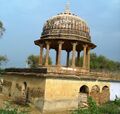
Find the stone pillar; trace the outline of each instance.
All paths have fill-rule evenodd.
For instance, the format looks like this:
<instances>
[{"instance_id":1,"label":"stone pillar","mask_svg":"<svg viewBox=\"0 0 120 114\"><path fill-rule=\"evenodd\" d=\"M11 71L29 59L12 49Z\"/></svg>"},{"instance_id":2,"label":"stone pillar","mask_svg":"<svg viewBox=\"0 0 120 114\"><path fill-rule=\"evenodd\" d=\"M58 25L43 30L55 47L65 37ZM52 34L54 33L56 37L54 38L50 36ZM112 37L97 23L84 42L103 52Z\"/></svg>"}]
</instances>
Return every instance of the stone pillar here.
<instances>
[{"instance_id":1,"label":"stone pillar","mask_svg":"<svg viewBox=\"0 0 120 114\"><path fill-rule=\"evenodd\" d=\"M86 69L88 69L88 49L86 47Z\"/></svg>"},{"instance_id":2,"label":"stone pillar","mask_svg":"<svg viewBox=\"0 0 120 114\"><path fill-rule=\"evenodd\" d=\"M76 47L77 43L73 43L72 46L73 44L72 55L72 67L75 67L75 55Z\"/></svg>"},{"instance_id":3,"label":"stone pillar","mask_svg":"<svg viewBox=\"0 0 120 114\"><path fill-rule=\"evenodd\" d=\"M61 57L62 45L64 42L60 41L61 42L57 42L59 43L58 50L58 55L57 62L57 66L60 66L61 64Z\"/></svg>"},{"instance_id":4,"label":"stone pillar","mask_svg":"<svg viewBox=\"0 0 120 114\"><path fill-rule=\"evenodd\" d=\"M80 66L80 51L78 51L77 54L77 58L78 66Z\"/></svg>"},{"instance_id":5,"label":"stone pillar","mask_svg":"<svg viewBox=\"0 0 120 114\"><path fill-rule=\"evenodd\" d=\"M84 50L83 48L84 51L83 54L83 68L86 68L86 53L87 45L83 45Z\"/></svg>"},{"instance_id":6,"label":"stone pillar","mask_svg":"<svg viewBox=\"0 0 120 114\"><path fill-rule=\"evenodd\" d=\"M40 54L39 63L40 67L42 65L43 55L43 46L44 45L40 44Z\"/></svg>"},{"instance_id":7,"label":"stone pillar","mask_svg":"<svg viewBox=\"0 0 120 114\"><path fill-rule=\"evenodd\" d=\"M87 67L90 71L90 48L88 48L87 53Z\"/></svg>"},{"instance_id":8,"label":"stone pillar","mask_svg":"<svg viewBox=\"0 0 120 114\"><path fill-rule=\"evenodd\" d=\"M48 61L49 57L49 54L50 42L45 42L46 44L46 51L45 62L45 66L49 66L48 65L49 59Z\"/></svg>"},{"instance_id":9,"label":"stone pillar","mask_svg":"<svg viewBox=\"0 0 120 114\"><path fill-rule=\"evenodd\" d=\"M56 64L57 66L58 58L58 50L56 50Z\"/></svg>"},{"instance_id":10,"label":"stone pillar","mask_svg":"<svg viewBox=\"0 0 120 114\"><path fill-rule=\"evenodd\" d=\"M67 51L67 55L66 66L69 67L69 63L70 51Z\"/></svg>"}]
</instances>

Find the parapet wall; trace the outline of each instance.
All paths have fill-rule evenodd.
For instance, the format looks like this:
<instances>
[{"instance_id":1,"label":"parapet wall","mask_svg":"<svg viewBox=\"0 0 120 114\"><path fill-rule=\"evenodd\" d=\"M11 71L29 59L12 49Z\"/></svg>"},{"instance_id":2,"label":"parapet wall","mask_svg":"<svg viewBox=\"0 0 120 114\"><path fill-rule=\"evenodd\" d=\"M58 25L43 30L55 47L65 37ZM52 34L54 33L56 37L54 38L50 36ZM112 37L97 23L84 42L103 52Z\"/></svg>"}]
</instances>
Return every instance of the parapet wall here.
<instances>
[{"instance_id":1,"label":"parapet wall","mask_svg":"<svg viewBox=\"0 0 120 114\"><path fill-rule=\"evenodd\" d=\"M98 104L102 104L110 99L110 82L113 81L120 81L115 78L112 78L107 74L95 72L83 72L76 74L78 73L71 72L67 75L68 71L74 69L67 69L67 72L67 73L61 72L53 72L50 68L51 72L49 72L49 69L43 68L39 69L6 69L4 74L2 74L2 80L3 78L2 86L0 86L0 92L8 96L9 96L15 100L16 99L22 98L26 99L32 103L41 111L46 112L60 110L73 109L84 105L81 105L82 103L86 105L87 104L85 98L86 100L88 96L92 96L94 100L95 99ZM66 69L62 69L65 70L66 70Z\"/></svg>"}]
</instances>

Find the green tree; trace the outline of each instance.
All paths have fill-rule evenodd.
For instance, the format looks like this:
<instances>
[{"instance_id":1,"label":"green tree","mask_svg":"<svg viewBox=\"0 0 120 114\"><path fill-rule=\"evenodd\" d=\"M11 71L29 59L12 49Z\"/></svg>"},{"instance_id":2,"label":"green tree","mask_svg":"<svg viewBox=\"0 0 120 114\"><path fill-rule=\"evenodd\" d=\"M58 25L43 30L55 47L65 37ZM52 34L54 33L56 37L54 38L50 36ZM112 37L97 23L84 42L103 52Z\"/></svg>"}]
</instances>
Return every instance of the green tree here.
<instances>
[{"instance_id":1,"label":"green tree","mask_svg":"<svg viewBox=\"0 0 120 114\"><path fill-rule=\"evenodd\" d=\"M0 66L4 63L8 61L7 57L5 56L0 56Z\"/></svg>"},{"instance_id":2,"label":"green tree","mask_svg":"<svg viewBox=\"0 0 120 114\"><path fill-rule=\"evenodd\" d=\"M37 68L39 65L39 56L37 55L32 55L28 56L27 60L27 64L28 64L30 68ZM49 62L48 64L51 65L52 64L52 60L50 56L49 57L48 63ZM42 65L46 64L45 63L45 56L43 56L43 61Z\"/></svg>"},{"instance_id":3,"label":"green tree","mask_svg":"<svg viewBox=\"0 0 120 114\"><path fill-rule=\"evenodd\" d=\"M50 56L49 56L48 60L48 64L51 65L52 65L52 60ZM43 57L42 65L45 65L45 54Z\"/></svg>"},{"instance_id":4,"label":"green tree","mask_svg":"<svg viewBox=\"0 0 120 114\"><path fill-rule=\"evenodd\" d=\"M3 74L4 71L1 66L2 66L2 64L7 62L8 60L6 56L0 56L0 76L2 72Z\"/></svg>"},{"instance_id":5,"label":"green tree","mask_svg":"<svg viewBox=\"0 0 120 114\"><path fill-rule=\"evenodd\" d=\"M95 53L91 53L90 56L90 68L93 70L99 70L97 71L101 70L99 71L103 70L114 71L119 71L120 69L120 62L118 62L111 60L106 57L102 55L99 55L99 56ZM82 55L79 59L79 61L76 57L75 62L76 66L81 67L82 67L83 61L83 57ZM70 66L72 63L71 61L72 61L70 58Z\"/></svg>"},{"instance_id":6,"label":"green tree","mask_svg":"<svg viewBox=\"0 0 120 114\"><path fill-rule=\"evenodd\" d=\"M120 62L117 62L109 59L102 55L99 55L99 56L94 53L91 53L91 58L90 65L91 69L96 70L104 70L115 71L119 70L118 71L120 70Z\"/></svg>"},{"instance_id":7,"label":"green tree","mask_svg":"<svg viewBox=\"0 0 120 114\"><path fill-rule=\"evenodd\" d=\"M2 64L4 63L7 62L7 57L6 56L2 56L0 55L0 67L1 67ZM0 21L0 38L3 35L3 33L5 31L5 29L2 22ZM0 68L1 69L1 68Z\"/></svg>"},{"instance_id":8,"label":"green tree","mask_svg":"<svg viewBox=\"0 0 120 114\"><path fill-rule=\"evenodd\" d=\"M0 20L0 38L2 36L5 30L5 29L2 22Z\"/></svg>"},{"instance_id":9,"label":"green tree","mask_svg":"<svg viewBox=\"0 0 120 114\"><path fill-rule=\"evenodd\" d=\"M28 64L30 68L34 68L38 67L39 63L39 56L37 55L30 55L27 59L27 64Z\"/></svg>"}]
</instances>

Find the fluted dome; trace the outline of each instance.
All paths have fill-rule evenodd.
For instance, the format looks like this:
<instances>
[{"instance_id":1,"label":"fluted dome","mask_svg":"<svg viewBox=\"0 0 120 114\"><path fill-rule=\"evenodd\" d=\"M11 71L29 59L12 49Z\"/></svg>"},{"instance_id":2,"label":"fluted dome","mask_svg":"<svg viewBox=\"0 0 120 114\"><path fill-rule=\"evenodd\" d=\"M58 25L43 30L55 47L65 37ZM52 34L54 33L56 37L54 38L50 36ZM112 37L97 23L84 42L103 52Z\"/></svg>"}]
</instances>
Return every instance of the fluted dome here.
<instances>
[{"instance_id":1,"label":"fluted dome","mask_svg":"<svg viewBox=\"0 0 120 114\"><path fill-rule=\"evenodd\" d=\"M42 60L43 56L43 52L44 48L46 49L45 62L45 67L49 68L49 70L47 70L51 72L56 72L63 73L61 72L68 73L65 71L72 72L76 71L77 73L80 72L89 72L90 64L90 50L95 48L97 46L91 42L90 33L89 27L87 25L85 21L78 16L70 12L69 7L66 7L66 9L64 13L61 13L55 16L54 16L45 22L42 33L39 39L34 41L35 45L38 45L40 48L40 64L41 66L43 62ZM49 54L51 49L55 51L56 53L56 60L55 58L56 63L55 66L57 67L50 67L48 63L49 58ZM64 69L61 65L62 50L64 50L65 51L67 55L66 66L71 68L69 69L63 70ZM75 62L76 58L79 60L80 56L80 52L82 52L83 50L83 60L82 68L76 68L76 64L75 66L76 60ZM78 65L80 65L79 62L80 61L78 61ZM71 57L71 58L70 58L70 54L72 54ZM71 59L71 66L70 63L70 59ZM70 70L72 67L73 69L74 70ZM75 56L77 55L77 57ZM76 53L77 51L77 54Z\"/></svg>"},{"instance_id":2,"label":"fluted dome","mask_svg":"<svg viewBox=\"0 0 120 114\"><path fill-rule=\"evenodd\" d=\"M85 21L78 16L74 14L73 14L70 12L63 12L65 13L61 13L55 16L54 16L45 22L47 23L44 24L43 31L41 36L42 40L43 38L46 39L62 39L77 40L88 42L91 42L90 33L89 27L87 25Z\"/></svg>"}]
</instances>

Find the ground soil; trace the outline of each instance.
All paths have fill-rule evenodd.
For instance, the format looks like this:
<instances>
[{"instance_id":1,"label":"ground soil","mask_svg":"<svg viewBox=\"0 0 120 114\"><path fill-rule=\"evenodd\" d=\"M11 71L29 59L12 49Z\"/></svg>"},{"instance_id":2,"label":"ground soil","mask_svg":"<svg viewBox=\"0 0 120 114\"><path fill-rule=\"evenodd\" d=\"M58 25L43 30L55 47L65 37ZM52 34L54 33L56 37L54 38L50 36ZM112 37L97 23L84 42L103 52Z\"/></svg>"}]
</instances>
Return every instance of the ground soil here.
<instances>
[{"instance_id":1,"label":"ground soil","mask_svg":"<svg viewBox=\"0 0 120 114\"><path fill-rule=\"evenodd\" d=\"M42 114L35 106L30 104L29 107L25 107L29 112L28 114ZM0 108L3 108L5 106L5 102L8 101L12 100L9 98L11 97L6 97L5 95L1 94L0 95ZM44 114L71 114L70 111L64 111L60 112L56 112L46 113ZM22 110L24 107L20 107ZM14 103L13 106L15 105Z\"/></svg>"}]
</instances>

